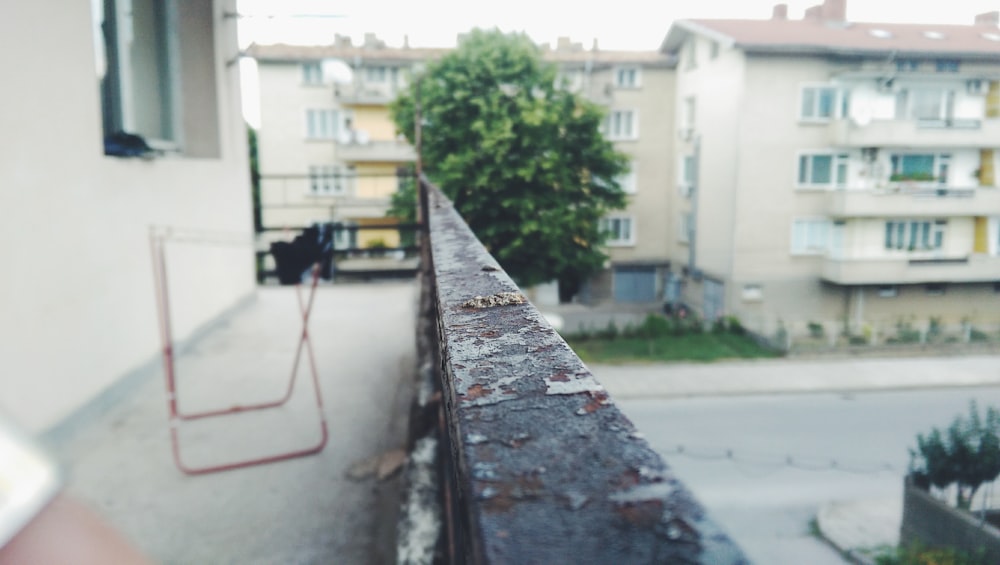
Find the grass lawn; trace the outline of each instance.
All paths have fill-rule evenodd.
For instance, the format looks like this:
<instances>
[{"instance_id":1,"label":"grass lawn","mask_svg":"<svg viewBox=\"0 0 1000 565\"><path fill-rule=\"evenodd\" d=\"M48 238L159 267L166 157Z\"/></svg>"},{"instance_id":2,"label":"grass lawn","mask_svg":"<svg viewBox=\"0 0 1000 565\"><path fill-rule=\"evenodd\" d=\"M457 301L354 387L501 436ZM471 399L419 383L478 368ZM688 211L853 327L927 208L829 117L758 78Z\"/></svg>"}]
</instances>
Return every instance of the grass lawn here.
<instances>
[{"instance_id":1,"label":"grass lawn","mask_svg":"<svg viewBox=\"0 0 1000 565\"><path fill-rule=\"evenodd\" d=\"M766 358L779 357L777 353L761 347L748 337L731 333L708 333L692 332L681 335L662 335L650 338L620 336L613 339L592 337L581 340L568 335L567 342L584 362L615 364L620 363L670 361L709 361L731 358Z\"/></svg>"}]
</instances>

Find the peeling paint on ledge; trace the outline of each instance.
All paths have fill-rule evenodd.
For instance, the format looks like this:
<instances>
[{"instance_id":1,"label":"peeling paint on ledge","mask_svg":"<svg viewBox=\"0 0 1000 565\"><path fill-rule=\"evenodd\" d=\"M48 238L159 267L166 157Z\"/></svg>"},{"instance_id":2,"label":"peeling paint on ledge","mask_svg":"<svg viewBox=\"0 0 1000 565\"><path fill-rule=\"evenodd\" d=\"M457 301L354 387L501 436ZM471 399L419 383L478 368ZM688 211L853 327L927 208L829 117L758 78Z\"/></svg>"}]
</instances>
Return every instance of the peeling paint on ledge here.
<instances>
[{"instance_id":1,"label":"peeling paint on ledge","mask_svg":"<svg viewBox=\"0 0 1000 565\"><path fill-rule=\"evenodd\" d=\"M428 222L437 317L434 322L440 351L445 467L452 470L448 496L453 524L443 529L455 535L446 542L460 561L481 564L520 563L679 563L735 565L747 562L737 546L726 537L612 401L606 390L503 271L492 268L496 263L438 190L423 182L429 201Z\"/></svg>"}]
</instances>

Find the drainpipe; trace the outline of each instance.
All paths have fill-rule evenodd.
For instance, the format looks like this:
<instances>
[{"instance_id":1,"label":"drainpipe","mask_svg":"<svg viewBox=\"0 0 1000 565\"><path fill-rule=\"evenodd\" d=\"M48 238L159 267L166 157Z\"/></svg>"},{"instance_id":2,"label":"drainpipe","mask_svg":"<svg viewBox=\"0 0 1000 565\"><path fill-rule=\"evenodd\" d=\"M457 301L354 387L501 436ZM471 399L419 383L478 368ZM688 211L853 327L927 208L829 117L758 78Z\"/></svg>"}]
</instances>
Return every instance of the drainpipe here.
<instances>
[{"instance_id":1,"label":"drainpipe","mask_svg":"<svg viewBox=\"0 0 1000 565\"><path fill-rule=\"evenodd\" d=\"M699 191L700 181L699 177L700 161L700 135L696 134L693 137L693 164L692 168L690 196L691 200L691 209L690 220L688 223L688 241L689 249L688 268L689 276L694 277L696 272L696 262L697 222Z\"/></svg>"}]
</instances>

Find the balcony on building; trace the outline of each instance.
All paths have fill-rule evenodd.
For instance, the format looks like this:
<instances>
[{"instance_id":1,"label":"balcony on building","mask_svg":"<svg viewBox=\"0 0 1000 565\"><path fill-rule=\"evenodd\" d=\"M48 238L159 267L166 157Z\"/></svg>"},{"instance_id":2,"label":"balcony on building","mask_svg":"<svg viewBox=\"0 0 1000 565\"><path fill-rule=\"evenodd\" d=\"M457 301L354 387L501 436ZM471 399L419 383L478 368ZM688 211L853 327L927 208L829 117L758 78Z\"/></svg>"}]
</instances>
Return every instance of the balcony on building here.
<instances>
[{"instance_id":1,"label":"balcony on building","mask_svg":"<svg viewBox=\"0 0 1000 565\"><path fill-rule=\"evenodd\" d=\"M945 146L959 148L974 148L991 146L1000 136L1000 118L946 118L924 119L881 119L862 124L851 118L844 118L830 121L831 144L842 147L864 147L887 146L926 148Z\"/></svg>"},{"instance_id":2,"label":"balcony on building","mask_svg":"<svg viewBox=\"0 0 1000 565\"><path fill-rule=\"evenodd\" d=\"M337 85L335 92L335 98L342 106L385 106L392 102L405 87L401 84L370 84L358 82L353 84Z\"/></svg>"},{"instance_id":3,"label":"balcony on building","mask_svg":"<svg viewBox=\"0 0 1000 565\"><path fill-rule=\"evenodd\" d=\"M963 255L946 255L932 256L905 254L894 256L868 257L827 257L824 261L822 275L823 280L841 285L904 284L939 283L956 282L967 283L996 281L1000 275L1000 257L979 253L972 253Z\"/></svg>"},{"instance_id":4,"label":"balcony on building","mask_svg":"<svg viewBox=\"0 0 1000 565\"><path fill-rule=\"evenodd\" d=\"M934 217L973 216L987 211L1000 212L1000 189L993 187L953 187L936 183L919 183L895 182L880 188L835 190L828 192L826 209L829 216L837 218L872 217Z\"/></svg>"},{"instance_id":5,"label":"balcony on building","mask_svg":"<svg viewBox=\"0 0 1000 565\"><path fill-rule=\"evenodd\" d=\"M360 163L369 162L392 163L406 163L415 161L416 156L413 147L405 141L399 140L372 140L364 130L350 130L348 134L337 140L336 152L339 159L348 162Z\"/></svg>"},{"instance_id":6,"label":"balcony on building","mask_svg":"<svg viewBox=\"0 0 1000 565\"><path fill-rule=\"evenodd\" d=\"M996 84L981 76L945 72L914 72L901 71L894 73L860 73L841 75L838 86L821 90L833 113L834 104L839 110L831 118L829 128L831 144L841 147L886 147L929 148L934 147L967 148L992 147L1000 134L1000 113L993 98L988 95Z\"/></svg>"}]
</instances>

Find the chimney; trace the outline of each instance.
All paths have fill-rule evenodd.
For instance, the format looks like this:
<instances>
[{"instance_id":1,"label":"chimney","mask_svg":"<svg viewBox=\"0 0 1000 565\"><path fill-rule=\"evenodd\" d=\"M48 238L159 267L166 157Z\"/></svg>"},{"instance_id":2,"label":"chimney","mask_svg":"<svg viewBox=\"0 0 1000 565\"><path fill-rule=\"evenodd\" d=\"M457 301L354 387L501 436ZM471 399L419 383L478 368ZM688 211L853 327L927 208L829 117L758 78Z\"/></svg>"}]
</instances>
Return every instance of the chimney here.
<instances>
[{"instance_id":1,"label":"chimney","mask_svg":"<svg viewBox=\"0 0 1000 565\"><path fill-rule=\"evenodd\" d=\"M591 50L595 52L599 51L599 47L598 40L596 37L593 40L592 46Z\"/></svg>"},{"instance_id":2,"label":"chimney","mask_svg":"<svg viewBox=\"0 0 1000 565\"><path fill-rule=\"evenodd\" d=\"M788 20L788 5L783 3L781 4L777 4L773 6L772 16L772 20Z\"/></svg>"},{"instance_id":3,"label":"chimney","mask_svg":"<svg viewBox=\"0 0 1000 565\"><path fill-rule=\"evenodd\" d=\"M846 22L846 0L824 0L824 1L821 7L821 16L824 21L831 22Z\"/></svg>"},{"instance_id":4,"label":"chimney","mask_svg":"<svg viewBox=\"0 0 1000 565\"><path fill-rule=\"evenodd\" d=\"M976 15L975 20L975 25L980 25L985 26L996 27L1000 26L1000 12L996 11L992 11Z\"/></svg>"},{"instance_id":5,"label":"chimney","mask_svg":"<svg viewBox=\"0 0 1000 565\"><path fill-rule=\"evenodd\" d=\"M403 48L405 49L409 49L410 47L409 41L408 34L404 34L403 43Z\"/></svg>"},{"instance_id":6,"label":"chimney","mask_svg":"<svg viewBox=\"0 0 1000 565\"><path fill-rule=\"evenodd\" d=\"M806 10L803 19L808 21L811 20L819 21L822 17L822 6L812 6Z\"/></svg>"}]
</instances>

